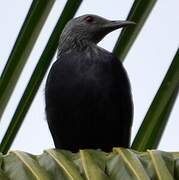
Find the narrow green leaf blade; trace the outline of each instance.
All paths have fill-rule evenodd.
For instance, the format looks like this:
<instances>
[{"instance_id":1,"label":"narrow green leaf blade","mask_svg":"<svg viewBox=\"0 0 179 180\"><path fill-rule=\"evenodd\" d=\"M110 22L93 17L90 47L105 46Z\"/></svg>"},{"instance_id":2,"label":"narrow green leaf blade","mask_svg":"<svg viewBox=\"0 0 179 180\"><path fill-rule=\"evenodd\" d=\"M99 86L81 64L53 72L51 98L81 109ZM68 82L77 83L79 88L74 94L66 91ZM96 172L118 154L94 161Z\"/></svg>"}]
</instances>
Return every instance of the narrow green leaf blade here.
<instances>
[{"instance_id":1,"label":"narrow green leaf blade","mask_svg":"<svg viewBox=\"0 0 179 180\"><path fill-rule=\"evenodd\" d=\"M83 167L85 174L86 179L89 180L108 180L111 179L107 176L105 174L96 162L92 157L88 151L89 150L80 150L80 153L81 163Z\"/></svg>"},{"instance_id":2,"label":"narrow green leaf blade","mask_svg":"<svg viewBox=\"0 0 179 180\"><path fill-rule=\"evenodd\" d=\"M46 150L46 151L49 155L56 163L58 166L62 168L68 178L68 179L73 180L82 180L82 178L77 168L72 161L69 161L72 159L67 159L69 158L65 156L65 153L62 153L62 152L50 149L51 150Z\"/></svg>"},{"instance_id":3,"label":"narrow green leaf blade","mask_svg":"<svg viewBox=\"0 0 179 180\"><path fill-rule=\"evenodd\" d=\"M131 172L131 176L135 179L142 180L150 180L150 179L145 170L137 155L131 151L127 149L121 148L114 148L114 152L119 153L122 158L128 168Z\"/></svg>"},{"instance_id":4,"label":"narrow green leaf blade","mask_svg":"<svg viewBox=\"0 0 179 180\"><path fill-rule=\"evenodd\" d=\"M0 117L1 117L4 111L10 97L17 82L21 72L35 43L39 34L52 7L55 1L54 0L46 1L46 3L45 4L43 0L37 0L39 1L34 0L27 15L13 48L9 57L6 65L4 69L0 78Z\"/></svg>"},{"instance_id":5,"label":"narrow green leaf blade","mask_svg":"<svg viewBox=\"0 0 179 180\"><path fill-rule=\"evenodd\" d=\"M153 165L159 180L174 180L168 168L167 167L168 164L170 163L170 165L173 164L174 167L174 161L172 162L173 163L165 161L164 157L161 155L165 152L163 152L152 150L148 150L149 156L150 154L151 161ZM168 161L172 161L172 157L171 159L167 158ZM173 169L173 167L170 168Z\"/></svg>"},{"instance_id":6,"label":"narrow green leaf blade","mask_svg":"<svg viewBox=\"0 0 179 180\"><path fill-rule=\"evenodd\" d=\"M8 128L4 136L0 145L0 152L6 153L9 149L19 129L28 110L31 104L40 85L47 70L56 51L58 44L59 37L67 21L72 18L81 4L82 0L68 0L60 17L52 33L44 50L33 73L27 86L21 99L15 112Z\"/></svg>"},{"instance_id":7,"label":"narrow green leaf blade","mask_svg":"<svg viewBox=\"0 0 179 180\"><path fill-rule=\"evenodd\" d=\"M113 50L113 52L122 62L124 59L131 47L139 33L148 17L152 10L157 0L135 0L131 9L128 15L127 20L133 21L137 24L135 25L127 28L123 28L123 29L119 37Z\"/></svg>"},{"instance_id":8,"label":"narrow green leaf blade","mask_svg":"<svg viewBox=\"0 0 179 180\"><path fill-rule=\"evenodd\" d=\"M33 179L44 180L49 180L49 177L47 172L43 170L40 166L39 168L39 164L36 159L35 156L28 154L24 152L18 151L12 151L9 153L17 159L17 161L20 161L22 166L24 167L29 174L31 174L31 178ZM14 178L17 179L17 177ZM20 177L19 178L20 180Z\"/></svg>"},{"instance_id":9,"label":"narrow green leaf blade","mask_svg":"<svg viewBox=\"0 0 179 180\"><path fill-rule=\"evenodd\" d=\"M169 118L170 113L177 97L179 89L179 49L178 49L174 58L162 83L150 107L140 128L136 136L132 145L132 148L141 151L143 151L147 149L155 148L157 147L159 143L164 130Z\"/></svg>"}]
</instances>

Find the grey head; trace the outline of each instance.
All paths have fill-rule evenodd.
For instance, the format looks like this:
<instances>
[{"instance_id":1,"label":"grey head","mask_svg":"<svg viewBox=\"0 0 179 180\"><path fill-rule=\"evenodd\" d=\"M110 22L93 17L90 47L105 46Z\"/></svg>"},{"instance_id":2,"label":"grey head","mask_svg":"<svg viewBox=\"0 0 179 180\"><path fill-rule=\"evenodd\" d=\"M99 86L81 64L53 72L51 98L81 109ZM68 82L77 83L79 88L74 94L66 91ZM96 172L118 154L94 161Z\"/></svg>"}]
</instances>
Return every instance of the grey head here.
<instances>
[{"instance_id":1,"label":"grey head","mask_svg":"<svg viewBox=\"0 0 179 180\"><path fill-rule=\"evenodd\" d=\"M83 15L76 18L70 20L66 25L60 37L59 45L59 49L62 48L74 47L79 45L81 46L87 44L96 44L103 39L105 35L106 35L112 31L126 26L135 24L134 22L130 21L112 21L101 17L96 15L88 14L87 15Z\"/></svg>"}]
</instances>

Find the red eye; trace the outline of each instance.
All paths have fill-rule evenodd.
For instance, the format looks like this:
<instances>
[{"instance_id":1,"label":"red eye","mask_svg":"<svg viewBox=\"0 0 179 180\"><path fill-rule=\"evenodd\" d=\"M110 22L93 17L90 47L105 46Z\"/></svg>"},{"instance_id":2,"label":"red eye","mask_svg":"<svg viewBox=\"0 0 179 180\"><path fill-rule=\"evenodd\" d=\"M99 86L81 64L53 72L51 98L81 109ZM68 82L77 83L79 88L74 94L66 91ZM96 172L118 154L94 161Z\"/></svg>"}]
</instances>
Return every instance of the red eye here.
<instances>
[{"instance_id":1,"label":"red eye","mask_svg":"<svg viewBox=\"0 0 179 180\"><path fill-rule=\"evenodd\" d=\"M93 21L93 17L91 16L87 16L86 18L85 16L85 21L89 23L91 23Z\"/></svg>"}]
</instances>

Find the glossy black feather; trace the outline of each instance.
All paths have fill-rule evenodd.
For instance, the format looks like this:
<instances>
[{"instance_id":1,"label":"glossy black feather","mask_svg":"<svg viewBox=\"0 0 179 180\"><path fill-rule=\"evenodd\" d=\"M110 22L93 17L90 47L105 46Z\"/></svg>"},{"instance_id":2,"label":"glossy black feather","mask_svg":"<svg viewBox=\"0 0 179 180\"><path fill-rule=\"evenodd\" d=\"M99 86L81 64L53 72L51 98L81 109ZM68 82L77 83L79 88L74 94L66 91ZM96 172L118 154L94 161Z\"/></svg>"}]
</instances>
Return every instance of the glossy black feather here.
<instances>
[{"instance_id":1,"label":"glossy black feather","mask_svg":"<svg viewBox=\"0 0 179 180\"><path fill-rule=\"evenodd\" d=\"M97 53L92 50L84 50L81 52L74 49L60 56L60 58L53 65L48 76L45 92L46 108L47 119L50 130L51 131L56 148L67 149L73 151L77 151L84 148L101 149L105 151L110 151L114 146L129 147L131 129L133 112L133 107L130 86L126 72L121 63L121 62L110 53L99 48Z\"/></svg>"}]
</instances>

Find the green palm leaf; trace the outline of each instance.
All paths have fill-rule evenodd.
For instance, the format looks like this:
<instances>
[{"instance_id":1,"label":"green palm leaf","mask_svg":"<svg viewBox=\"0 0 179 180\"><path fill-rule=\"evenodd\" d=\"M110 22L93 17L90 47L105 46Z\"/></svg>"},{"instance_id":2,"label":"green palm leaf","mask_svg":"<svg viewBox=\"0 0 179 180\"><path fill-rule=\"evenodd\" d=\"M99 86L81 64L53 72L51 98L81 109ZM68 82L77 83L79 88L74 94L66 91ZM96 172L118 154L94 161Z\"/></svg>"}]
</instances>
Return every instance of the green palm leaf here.
<instances>
[{"instance_id":1,"label":"green palm leaf","mask_svg":"<svg viewBox=\"0 0 179 180\"><path fill-rule=\"evenodd\" d=\"M145 152L139 152L127 149L121 148L114 148L114 151L110 153L106 153L101 151L89 150L82 150L77 153L72 153L68 151L51 149L45 150L43 154L39 155L34 155L27 153L19 151L12 151L5 155L0 155L0 177L3 177L3 180L7 179L16 180L47 180L61 179L74 180L81 180L85 179L90 180L125 180L123 179L132 180L148 180L152 179L167 180L179 179L179 153L170 153L161 151L149 150Z\"/></svg>"},{"instance_id":2,"label":"green palm leaf","mask_svg":"<svg viewBox=\"0 0 179 180\"><path fill-rule=\"evenodd\" d=\"M36 93L52 59L56 50L58 42L58 38L66 22L71 18L72 18L79 6L82 0L69 0L66 5L62 14L47 44L45 49L40 58L38 63L22 97L13 117L11 122L0 146L0 152L7 152L13 141L19 129ZM161 85L156 97L154 100L144 121L145 124L141 127L135 139L132 147L138 149L143 150L147 148L156 147L160 139L165 126L168 119L169 114L176 98L178 90L178 86L177 85L178 81L176 77L178 77L178 65L176 59L178 59L178 51L174 59L174 65L172 65L167 76L169 75L169 80L170 81L166 80L165 85ZM128 19L136 22L137 24L135 27L123 30L116 44L114 49L114 53L123 61L144 24L147 18L155 4L156 0L135 0L130 12L129 11ZM23 64L27 58L32 48L35 41L35 36L32 44L31 41L27 41L30 43L30 48L23 51L19 56L17 63L21 63L20 70L15 72L16 68L12 71L14 64L10 63L6 67L3 73L2 78L0 82L0 91L2 86L3 88L2 95L0 95L0 108L2 113L18 78L24 64ZM85 158L83 162L86 167L91 166L94 170L97 166L93 165L93 161L86 161L86 157L88 158L89 154L85 151L81 151L81 154L86 153ZM14 76L15 80L11 86L11 88L8 84L12 79L13 73L18 74ZM86 170L87 178L92 176L91 171ZM107 178L106 176L99 172L99 177ZM169 82L172 88L167 87L167 82ZM160 104L160 111L156 112L157 106L158 108ZM150 124L152 128L150 130L147 125ZM149 137L150 134L155 134L155 136ZM122 177L125 171L118 176ZM10 70L6 70L8 66ZM8 74L5 76L5 72ZM8 91L7 90L8 87L10 87ZM21 33L19 36L23 35ZM16 47L14 45L14 50ZM16 63L15 67L18 65ZM4 78L6 76L9 78ZM145 172L142 176L144 176ZM157 95L162 94L164 95Z\"/></svg>"}]
</instances>

